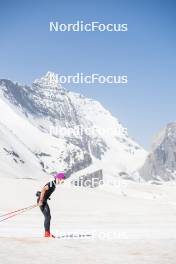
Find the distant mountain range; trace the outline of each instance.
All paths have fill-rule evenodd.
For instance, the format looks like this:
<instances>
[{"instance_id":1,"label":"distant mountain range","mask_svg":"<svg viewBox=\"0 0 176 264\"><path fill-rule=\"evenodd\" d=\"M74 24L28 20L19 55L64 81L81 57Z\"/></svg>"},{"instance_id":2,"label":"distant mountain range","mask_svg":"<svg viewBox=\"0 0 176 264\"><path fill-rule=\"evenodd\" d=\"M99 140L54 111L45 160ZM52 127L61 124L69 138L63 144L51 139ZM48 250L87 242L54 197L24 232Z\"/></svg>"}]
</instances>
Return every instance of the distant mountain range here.
<instances>
[{"instance_id":1,"label":"distant mountain range","mask_svg":"<svg viewBox=\"0 0 176 264\"><path fill-rule=\"evenodd\" d=\"M123 173L129 174L141 167L147 157L147 152L138 144L128 136L127 129L123 127L117 119L97 101L85 97L77 93L68 91L61 86L58 81L53 79L54 73L48 72L45 76L33 82L32 86L23 85L4 79L0 79L0 157L1 161L0 174L9 177L21 178L25 177L30 178L36 178L45 174L53 174L58 171L65 171L68 177L73 173L84 170L91 171L102 169L105 176L116 176ZM144 178L148 179L145 174Z\"/></svg>"},{"instance_id":2,"label":"distant mountain range","mask_svg":"<svg viewBox=\"0 0 176 264\"><path fill-rule=\"evenodd\" d=\"M153 147L146 160L139 172L142 178L147 181L166 181L175 180L176 178L176 123L172 122L174 123L170 123L165 127L161 130L155 138L153 143Z\"/></svg>"}]
</instances>

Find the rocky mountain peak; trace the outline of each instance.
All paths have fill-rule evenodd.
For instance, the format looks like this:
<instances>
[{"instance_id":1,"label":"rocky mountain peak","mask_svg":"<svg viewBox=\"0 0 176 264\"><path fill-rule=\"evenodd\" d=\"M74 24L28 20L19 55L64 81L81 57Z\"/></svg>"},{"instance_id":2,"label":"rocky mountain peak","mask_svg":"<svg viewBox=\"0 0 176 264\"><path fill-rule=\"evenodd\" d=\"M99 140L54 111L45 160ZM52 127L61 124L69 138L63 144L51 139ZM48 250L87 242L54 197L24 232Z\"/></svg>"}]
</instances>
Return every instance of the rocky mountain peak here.
<instances>
[{"instance_id":1,"label":"rocky mountain peak","mask_svg":"<svg viewBox=\"0 0 176 264\"><path fill-rule=\"evenodd\" d=\"M64 89L60 83L59 82L59 75L53 72L49 71L46 74L39 79L37 79L32 83L36 86L37 84L38 86L47 88L52 89L60 89L64 90Z\"/></svg>"},{"instance_id":2,"label":"rocky mountain peak","mask_svg":"<svg viewBox=\"0 0 176 264\"><path fill-rule=\"evenodd\" d=\"M172 123L168 123L157 135L154 139L152 150L149 154L144 165L143 166L140 170L140 174L144 179L149 181L154 179L156 180L163 181L161 180L167 181L171 180L176 179L176 123L174 122Z\"/></svg>"},{"instance_id":3,"label":"rocky mountain peak","mask_svg":"<svg viewBox=\"0 0 176 264\"><path fill-rule=\"evenodd\" d=\"M129 137L127 132L115 117L98 102L80 95L74 92L68 91L62 87L57 74L48 71L43 77L34 81L32 86L21 85L7 80L0 80L0 93L1 121L3 118L3 113L9 111L8 120L4 119L4 125L16 135L20 144L25 145L39 162L40 166L48 173L53 173L60 168L67 171L68 176L75 172L86 168L88 171L90 166L94 166L107 171L108 175L118 176L118 172L125 172L129 173L138 167L142 164L146 156L145 150ZM10 149L10 143L5 145L2 141L2 146L10 152L7 153L20 153L17 148ZM28 133L20 133L28 127ZM19 155L23 161L23 155ZM23 121L18 121L21 117ZM25 127L21 127L25 122ZM15 118L17 121L13 122Z\"/></svg>"}]
</instances>

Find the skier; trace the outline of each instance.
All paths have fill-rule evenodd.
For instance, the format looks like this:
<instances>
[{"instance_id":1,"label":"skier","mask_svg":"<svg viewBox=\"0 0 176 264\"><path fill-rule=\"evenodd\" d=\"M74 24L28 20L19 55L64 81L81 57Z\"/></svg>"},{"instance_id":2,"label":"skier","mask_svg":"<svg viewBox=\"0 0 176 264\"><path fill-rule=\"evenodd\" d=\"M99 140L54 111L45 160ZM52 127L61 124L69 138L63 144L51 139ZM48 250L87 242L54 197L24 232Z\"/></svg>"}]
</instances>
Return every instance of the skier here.
<instances>
[{"instance_id":1,"label":"skier","mask_svg":"<svg viewBox=\"0 0 176 264\"><path fill-rule=\"evenodd\" d=\"M41 192L37 192L36 196L37 195L38 196L37 203L40 208L40 209L44 216L44 224L45 232L44 237L50 237L55 238L50 232L50 226L51 218L50 209L47 200L50 199L50 195L55 191L56 187L57 184L61 184L64 183L65 175L62 171L54 176L54 180L50 182L49 182L42 188Z\"/></svg>"}]
</instances>

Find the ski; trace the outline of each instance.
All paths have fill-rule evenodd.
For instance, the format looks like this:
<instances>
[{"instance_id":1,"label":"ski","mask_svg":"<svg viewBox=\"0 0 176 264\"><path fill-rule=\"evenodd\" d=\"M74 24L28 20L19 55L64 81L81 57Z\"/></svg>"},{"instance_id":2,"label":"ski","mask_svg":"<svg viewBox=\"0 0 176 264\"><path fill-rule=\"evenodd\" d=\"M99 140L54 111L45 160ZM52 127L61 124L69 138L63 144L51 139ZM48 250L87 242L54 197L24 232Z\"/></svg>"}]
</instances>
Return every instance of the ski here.
<instances>
[{"instance_id":1,"label":"ski","mask_svg":"<svg viewBox=\"0 0 176 264\"><path fill-rule=\"evenodd\" d=\"M65 234L57 236L56 235L56 239L91 239L92 238L92 234L77 234L71 233L69 234Z\"/></svg>"}]
</instances>

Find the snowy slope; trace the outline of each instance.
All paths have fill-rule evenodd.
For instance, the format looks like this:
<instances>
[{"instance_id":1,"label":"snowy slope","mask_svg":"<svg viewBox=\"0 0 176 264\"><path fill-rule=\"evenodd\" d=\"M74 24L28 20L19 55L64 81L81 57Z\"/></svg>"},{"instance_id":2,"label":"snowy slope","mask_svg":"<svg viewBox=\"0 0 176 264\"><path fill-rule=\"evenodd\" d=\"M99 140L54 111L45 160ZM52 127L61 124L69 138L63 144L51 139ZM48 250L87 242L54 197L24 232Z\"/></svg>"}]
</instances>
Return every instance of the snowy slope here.
<instances>
[{"instance_id":1,"label":"snowy slope","mask_svg":"<svg viewBox=\"0 0 176 264\"><path fill-rule=\"evenodd\" d=\"M31 162L35 161L41 172L54 173L59 170L65 170L68 176L73 173L86 168L88 172L90 168L101 168L107 175L116 176L121 172L130 173L142 165L146 157L146 151L129 137L127 131L111 113L105 109L99 102L86 98L82 95L65 90L53 77L53 73L49 72L40 79L35 80L31 87L15 83L8 80L0 80L0 121L17 139L33 156ZM3 150L3 141L1 147Z\"/></svg>"},{"instance_id":2,"label":"snowy slope","mask_svg":"<svg viewBox=\"0 0 176 264\"><path fill-rule=\"evenodd\" d=\"M6 174L4 173L8 172L7 175L11 175L11 176L16 175L16 177L23 178L25 174L30 178L36 178L43 174L47 172L51 173L56 171L56 167L63 171L67 166L67 165L62 158L67 156L69 151L72 152L77 151L76 147L71 144L67 144L63 139L59 139L42 132L36 127L34 126L23 117L19 115L9 107L10 106L1 99L0 100L0 111L1 115L0 132L1 166L0 172L4 177ZM83 157L77 155L77 159L81 159Z\"/></svg>"},{"instance_id":3,"label":"snowy slope","mask_svg":"<svg viewBox=\"0 0 176 264\"><path fill-rule=\"evenodd\" d=\"M91 131L95 131L98 133L94 136L101 140L107 148L100 162L104 164L103 168L107 173L117 174L117 172L125 172L129 173L132 171L137 169L144 161L146 157L146 152L135 142L131 139L128 135L127 129L123 127L117 119L111 115L111 113L105 109L103 107L99 102L83 97L76 93L70 92L69 95L72 101L74 101L76 110L81 118L83 124L88 127L92 127ZM99 164L99 160L95 160L96 164Z\"/></svg>"},{"instance_id":4,"label":"snowy slope","mask_svg":"<svg viewBox=\"0 0 176 264\"><path fill-rule=\"evenodd\" d=\"M169 263L174 264L176 256L175 250L176 236L176 222L175 205L168 202L169 198L173 203L176 199L175 185L171 186L167 185L159 186L148 184L142 184L132 183L126 186L125 191L126 195L119 193L117 188L113 192L106 189L79 189L63 185L58 187L52 197L50 204L52 216L52 232L56 235L71 233L78 234L92 234L92 238L57 240L43 238L43 216L38 208L35 209L10 219L5 222L0 223L0 255L1 263L6 264L17 263L42 263L46 264L49 262L54 264L59 262L64 264L77 263L104 264L109 263L114 264L118 263L159 264ZM8 179L1 178L0 183L1 187L0 202L6 197L6 202L1 204L0 214L36 203L35 202L35 191L42 187L45 181L36 181ZM7 185L10 194L7 198Z\"/></svg>"}]
</instances>

